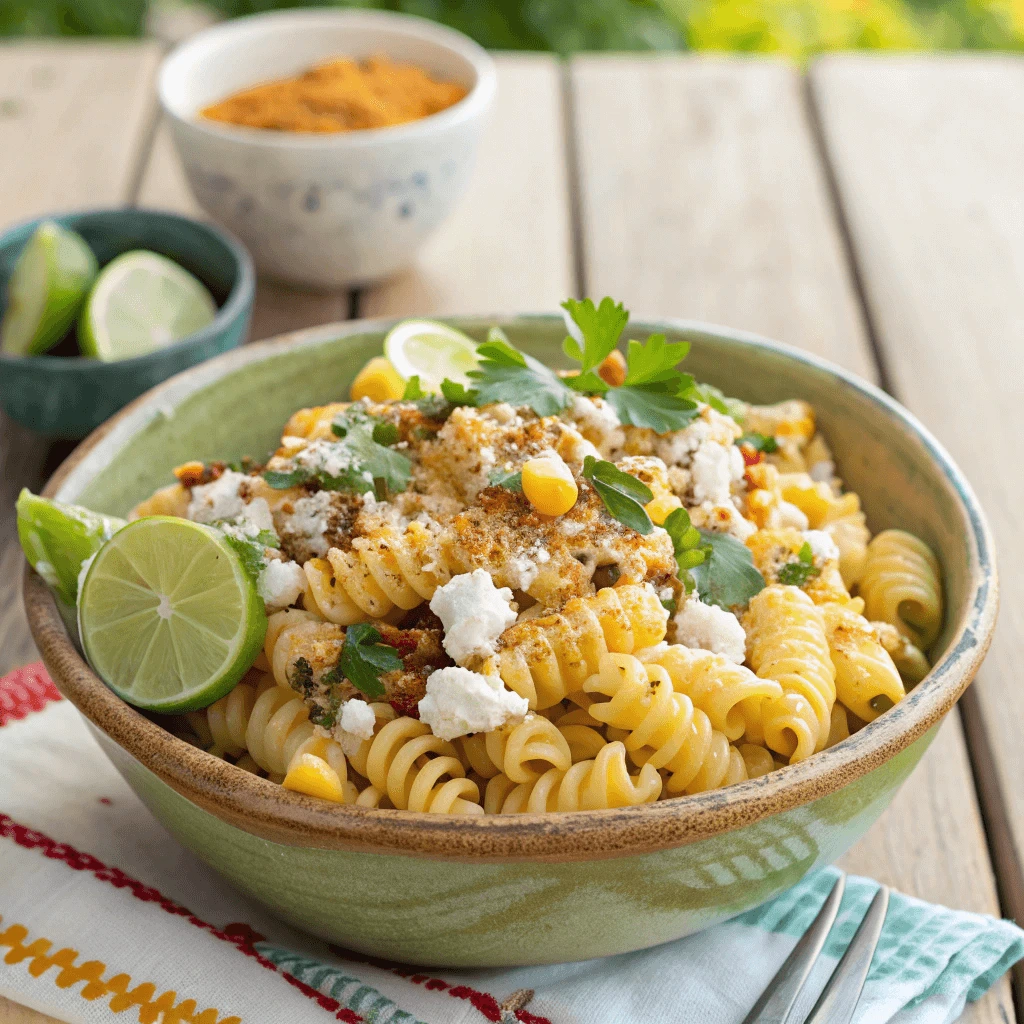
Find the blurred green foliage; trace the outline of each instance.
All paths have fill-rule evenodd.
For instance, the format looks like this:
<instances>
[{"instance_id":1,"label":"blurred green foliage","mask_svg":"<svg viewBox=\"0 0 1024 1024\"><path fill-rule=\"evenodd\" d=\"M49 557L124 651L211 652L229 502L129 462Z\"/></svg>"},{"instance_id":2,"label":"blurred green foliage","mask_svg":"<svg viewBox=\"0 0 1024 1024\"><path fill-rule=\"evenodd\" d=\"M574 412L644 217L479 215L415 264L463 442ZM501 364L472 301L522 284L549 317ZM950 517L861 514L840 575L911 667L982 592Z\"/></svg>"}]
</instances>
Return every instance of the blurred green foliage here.
<instances>
[{"instance_id":1,"label":"blurred green foliage","mask_svg":"<svg viewBox=\"0 0 1024 1024\"><path fill-rule=\"evenodd\" d=\"M840 49L1024 49L1024 0L584 0L207 0L207 6L228 17L294 6L339 6L381 8L420 15L456 27L491 48L554 51L680 49L781 52L803 61L817 51ZM0 0L0 36L37 35L139 35L145 31L147 0Z\"/></svg>"}]
</instances>

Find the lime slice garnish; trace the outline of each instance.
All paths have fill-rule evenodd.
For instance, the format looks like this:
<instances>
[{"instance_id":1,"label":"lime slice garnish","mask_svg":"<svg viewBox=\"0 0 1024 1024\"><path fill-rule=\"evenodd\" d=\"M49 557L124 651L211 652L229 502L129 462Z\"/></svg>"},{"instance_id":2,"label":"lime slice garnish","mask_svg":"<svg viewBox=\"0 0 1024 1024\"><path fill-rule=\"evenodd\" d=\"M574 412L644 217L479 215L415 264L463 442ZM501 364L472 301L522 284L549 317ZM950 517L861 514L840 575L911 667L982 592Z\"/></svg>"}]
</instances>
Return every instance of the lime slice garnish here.
<instances>
[{"instance_id":1,"label":"lime slice garnish","mask_svg":"<svg viewBox=\"0 0 1024 1024\"><path fill-rule=\"evenodd\" d=\"M23 488L16 503L18 537L28 562L69 606L75 603L81 566L118 530L126 524L124 520L94 512L79 506L63 504L34 494Z\"/></svg>"},{"instance_id":2,"label":"lime slice garnish","mask_svg":"<svg viewBox=\"0 0 1024 1024\"><path fill-rule=\"evenodd\" d=\"M467 385L471 382L466 373L478 366L477 342L461 332L442 323L417 319L403 321L391 330L384 341L384 353L399 375L407 381L414 376L419 376L421 386L425 391L438 392L443 378Z\"/></svg>"},{"instance_id":3,"label":"lime slice garnish","mask_svg":"<svg viewBox=\"0 0 1024 1024\"><path fill-rule=\"evenodd\" d=\"M143 518L127 524L99 549L82 583L78 607L79 630L88 662L112 690L129 703L152 711L181 712L208 706L231 690L252 664L263 643L268 620L254 583L220 531L188 520L163 516Z\"/></svg>"},{"instance_id":4,"label":"lime slice garnish","mask_svg":"<svg viewBox=\"0 0 1024 1024\"><path fill-rule=\"evenodd\" d=\"M143 355L168 346L209 325L216 317L216 304L206 287L188 271L164 256L144 250L136 250L119 255L101 271L88 296L78 329L80 348L83 354L106 361L115 361Z\"/></svg>"},{"instance_id":5,"label":"lime slice garnish","mask_svg":"<svg viewBox=\"0 0 1024 1024\"><path fill-rule=\"evenodd\" d=\"M55 345L70 328L96 275L97 263L94 255L82 236L47 220L36 229L16 262L8 283L6 308L0 327L0 348L3 352L21 356L42 354Z\"/></svg>"}]
</instances>

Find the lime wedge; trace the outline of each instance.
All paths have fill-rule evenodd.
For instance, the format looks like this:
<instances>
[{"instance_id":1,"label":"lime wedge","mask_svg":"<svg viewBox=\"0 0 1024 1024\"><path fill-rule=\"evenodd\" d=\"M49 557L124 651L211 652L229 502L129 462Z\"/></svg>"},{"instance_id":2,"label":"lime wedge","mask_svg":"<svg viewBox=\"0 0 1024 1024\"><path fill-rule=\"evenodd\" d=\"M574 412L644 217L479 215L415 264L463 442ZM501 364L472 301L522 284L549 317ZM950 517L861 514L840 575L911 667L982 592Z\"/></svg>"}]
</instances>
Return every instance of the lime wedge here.
<instances>
[{"instance_id":1,"label":"lime wedge","mask_svg":"<svg viewBox=\"0 0 1024 1024\"><path fill-rule=\"evenodd\" d=\"M107 361L115 361L144 355L168 346L209 325L216 317L216 305L207 288L188 271L164 256L144 250L136 250L119 255L101 271L88 296L78 331L80 349L84 355Z\"/></svg>"},{"instance_id":2,"label":"lime wedge","mask_svg":"<svg viewBox=\"0 0 1024 1024\"><path fill-rule=\"evenodd\" d=\"M467 385L471 382L466 373L478 366L477 342L461 332L442 323L426 320L415 319L403 321L390 331L384 342L384 354L404 381L419 375L421 387L426 391L438 392L443 378Z\"/></svg>"},{"instance_id":3,"label":"lime wedge","mask_svg":"<svg viewBox=\"0 0 1024 1024\"><path fill-rule=\"evenodd\" d=\"M99 549L82 583L78 606L79 629L88 662L114 692L136 707L162 712L183 712L208 706L231 690L252 664L261 649L268 621L254 583L220 531L188 520L163 516L142 518L129 523Z\"/></svg>"},{"instance_id":4,"label":"lime wedge","mask_svg":"<svg viewBox=\"0 0 1024 1024\"><path fill-rule=\"evenodd\" d=\"M118 530L126 524L124 520L100 514L80 506L63 504L34 494L23 488L16 503L18 537L28 562L69 606L75 603L81 566Z\"/></svg>"},{"instance_id":5,"label":"lime wedge","mask_svg":"<svg viewBox=\"0 0 1024 1024\"><path fill-rule=\"evenodd\" d=\"M82 236L47 220L37 228L21 253L9 279L5 312L0 327L0 350L8 354L24 356L42 354L55 345L70 328L96 275L98 262Z\"/></svg>"}]
</instances>

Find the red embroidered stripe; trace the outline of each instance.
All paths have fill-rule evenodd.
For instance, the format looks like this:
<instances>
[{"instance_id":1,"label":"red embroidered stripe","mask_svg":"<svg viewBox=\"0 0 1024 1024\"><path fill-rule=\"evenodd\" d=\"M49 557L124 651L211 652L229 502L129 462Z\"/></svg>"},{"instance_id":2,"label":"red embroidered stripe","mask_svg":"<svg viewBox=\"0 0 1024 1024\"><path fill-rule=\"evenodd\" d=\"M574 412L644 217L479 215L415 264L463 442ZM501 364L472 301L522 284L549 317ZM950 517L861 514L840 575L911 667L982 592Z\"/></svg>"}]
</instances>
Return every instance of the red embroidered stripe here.
<instances>
[{"instance_id":1,"label":"red embroidered stripe","mask_svg":"<svg viewBox=\"0 0 1024 1024\"><path fill-rule=\"evenodd\" d=\"M88 872L119 889L126 889L136 898L143 902L155 904L168 913L183 918L191 924L228 943L269 970L280 975L290 984L345 1024L361 1024L363 1018L334 999L320 992L286 972L279 972L272 962L260 954L253 946L255 932L249 927L247 931L237 925L231 926L231 932L221 930L196 916L186 908L170 899L156 889L142 883L115 867L107 865L95 857L16 822L7 815L0 812L0 838L8 838L24 848L38 850L47 858L63 862L73 870Z\"/></svg>"},{"instance_id":2,"label":"red embroidered stripe","mask_svg":"<svg viewBox=\"0 0 1024 1024\"><path fill-rule=\"evenodd\" d=\"M31 713L42 710L47 704L61 699L61 695L50 678L41 662L36 662L15 670L0 679L0 728L11 721L22 719Z\"/></svg>"}]
</instances>

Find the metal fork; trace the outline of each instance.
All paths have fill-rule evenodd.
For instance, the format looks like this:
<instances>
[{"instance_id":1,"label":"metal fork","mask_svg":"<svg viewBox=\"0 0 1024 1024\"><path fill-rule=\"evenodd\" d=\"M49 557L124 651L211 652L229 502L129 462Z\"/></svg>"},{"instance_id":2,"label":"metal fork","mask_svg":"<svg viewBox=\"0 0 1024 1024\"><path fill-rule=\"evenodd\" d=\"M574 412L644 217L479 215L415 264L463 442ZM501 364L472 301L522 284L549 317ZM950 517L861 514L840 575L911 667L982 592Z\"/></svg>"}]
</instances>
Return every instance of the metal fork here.
<instances>
[{"instance_id":1,"label":"metal fork","mask_svg":"<svg viewBox=\"0 0 1024 1024\"><path fill-rule=\"evenodd\" d=\"M845 887L845 874L841 874L811 926L801 938L745 1019L742 1024L849 1024L857 1007L881 933L888 906L889 890L885 885L880 887L847 949L825 986L809 1015L801 1022L792 1017L794 1006L821 951L838 913Z\"/></svg>"}]
</instances>

